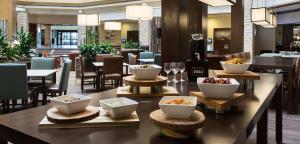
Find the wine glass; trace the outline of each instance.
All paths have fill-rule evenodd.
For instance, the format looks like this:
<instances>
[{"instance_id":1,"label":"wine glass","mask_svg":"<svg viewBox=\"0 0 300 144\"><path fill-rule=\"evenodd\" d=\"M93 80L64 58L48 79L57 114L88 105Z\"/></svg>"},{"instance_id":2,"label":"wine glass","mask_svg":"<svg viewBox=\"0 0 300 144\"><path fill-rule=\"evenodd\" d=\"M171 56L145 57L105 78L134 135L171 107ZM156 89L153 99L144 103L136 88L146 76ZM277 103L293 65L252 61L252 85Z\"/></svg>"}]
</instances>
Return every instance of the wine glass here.
<instances>
[{"instance_id":1,"label":"wine glass","mask_svg":"<svg viewBox=\"0 0 300 144\"><path fill-rule=\"evenodd\" d=\"M180 82L184 82L185 80L183 78L183 73L185 70L185 63L183 62L179 62L178 65L179 65L179 69L181 74L181 77Z\"/></svg>"},{"instance_id":2,"label":"wine glass","mask_svg":"<svg viewBox=\"0 0 300 144\"><path fill-rule=\"evenodd\" d=\"M174 73L174 77L173 82L175 83L177 83L180 82L176 80L176 76L179 71L179 68L178 63L173 62L171 65L172 65L172 72Z\"/></svg>"},{"instance_id":3,"label":"wine glass","mask_svg":"<svg viewBox=\"0 0 300 144\"><path fill-rule=\"evenodd\" d=\"M168 77L169 78L169 74L171 71L171 64L169 63L164 63L164 71L165 71L167 75L167 79ZM170 82L169 79L168 79L168 82Z\"/></svg>"}]
</instances>

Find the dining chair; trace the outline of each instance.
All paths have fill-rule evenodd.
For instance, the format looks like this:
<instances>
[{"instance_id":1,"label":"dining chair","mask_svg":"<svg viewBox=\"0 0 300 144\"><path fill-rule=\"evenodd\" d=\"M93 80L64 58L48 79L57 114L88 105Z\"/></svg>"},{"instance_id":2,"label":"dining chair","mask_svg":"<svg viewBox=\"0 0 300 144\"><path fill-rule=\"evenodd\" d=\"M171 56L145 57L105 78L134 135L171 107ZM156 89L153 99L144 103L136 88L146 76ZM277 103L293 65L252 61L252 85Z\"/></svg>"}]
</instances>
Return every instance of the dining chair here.
<instances>
[{"instance_id":1,"label":"dining chair","mask_svg":"<svg viewBox=\"0 0 300 144\"><path fill-rule=\"evenodd\" d=\"M70 73L71 69L72 61L70 60L66 60L63 65L63 66L60 79L59 84L56 84L51 86L47 88L47 93L50 93L52 97L57 95L55 94L58 94L60 96L64 93L65 96L67 93L68 86Z\"/></svg>"},{"instance_id":2,"label":"dining chair","mask_svg":"<svg viewBox=\"0 0 300 144\"><path fill-rule=\"evenodd\" d=\"M129 65L136 65L137 63L137 55L136 55L132 53L128 53L128 61Z\"/></svg>"},{"instance_id":3,"label":"dining chair","mask_svg":"<svg viewBox=\"0 0 300 144\"><path fill-rule=\"evenodd\" d=\"M140 52L140 57L138 58L143 59L153 59L154 57L154 56L153 52Z\"/></svg>"},{"instance_id":4,"label":"dining chair","mask_svg":"<svg viewBox=\"0 0 300 144\"><path fill-rule=\"evenodd\" d=\"M55 69L55 58L51 58L39 57L33 57L31 60L31 69L43 70L44 69ZM53 74L51 75L47 77L46 76L46 80L56 81L55 80L54 78L55 78ZM38 79L39 81L39 78L31 78L34 79Z\"/></svg>"},{"instance_id":5,"label":"dining chair","mask_svg":"<svg viewBox=\"0 0 300 144\"><path fill-rule=\"evenodd\" d=\"M161 54L154 54L154 64L161 66Z\"/></svg>"},{"instance_id":6,"label":"dining chair","mask_svg":"<svg viewBox=\"0 0 300 144\"><path fill-rule=\"evenodd\" d=\"M101 88L103 89L105 86L105 82L106 80L110 80L112 81L112 85L114 85L113 81L117 82L117 85L122 85L123 73L123 57L121 56L117 56L113 57L110 57L104 58L103 70L103 74L101 80Z\"/></svg>"},{"instance_id":7,"label":"dining chair","mask_svg":"<svg viewBox=\"0 0 300 144\"><path fill-rule=\"evenodd\" d=\"M75 71L75 60L77 56L78 58L79 54L80 53L70 53L69 56L69 58L72 62L71 67L71 71Z\"/></svg>"},{"instance_id":8,"label":"dining chair","mask_svg":"<svg viewBox=\"0 0 300 144\"><path fill-rule=\"evenodd\" d=\"M37 98L38 96L35 88L33 88L29 89L28 85L27 70L27 66L24 64L0 64L0 100L1 98L3 104L4 112L9 112L10 108L10 101L12 101L12 107L14 108L18 101L16 100L21 99L22 101L22 105L26 107L27 107L29 102L35 107L37 106Z\"/></svg>"},{"instance_id":9,"label":"dining chair","mask_svg":"<svg viewBox=\"0 0 300 144\"><path fill-rule=\"evenodd\" d=\"M154 57L154 56L153 52L140 52L139 59L153 59ZM140 62L140 64L145 64L142 62Z\"/></svg>"},{"instance_id":10,"label":"dining chair","mask_svg":"<svg viewBox=\"0 0 300 144\"><path fill-rule=\"evenodd\" d=\"M107 57L111 57L114 55L110 54L97 54L96 57L96 62L102 62L105 60L103 59Z\"/></svg>"},{"instance_id":11,"label":"dining chair","mask_svg":"<svg viewBox=\"0 0 300 144\"><path fill-rule=\"evenodd\" d=\"M297 58L296 60L294 74L295 83L294 86L294 90L296 90L296 92L294 92L294 96L295 100L296 103L294 104L298 107L295 108L298 108L300 98L299 94L300 94L299 86L300 88L300 58Z\"/></svg>"},{"instance_id":12,"label":"dining chair","mask_svg":"<svg viewBox=\"0 0 300 144\"><path fill-rule=\"evenodd\" d=\"M85 60L85 58L80 56L80 60L81 76L81 89L83 94L84 90L84 86L86 82L92 83L94 86L95 87L96 87L96 83L97 73L95 72L90 72L86 71ZM92 78L92 82L91 80Z\"/></svg>"}]
</instances>

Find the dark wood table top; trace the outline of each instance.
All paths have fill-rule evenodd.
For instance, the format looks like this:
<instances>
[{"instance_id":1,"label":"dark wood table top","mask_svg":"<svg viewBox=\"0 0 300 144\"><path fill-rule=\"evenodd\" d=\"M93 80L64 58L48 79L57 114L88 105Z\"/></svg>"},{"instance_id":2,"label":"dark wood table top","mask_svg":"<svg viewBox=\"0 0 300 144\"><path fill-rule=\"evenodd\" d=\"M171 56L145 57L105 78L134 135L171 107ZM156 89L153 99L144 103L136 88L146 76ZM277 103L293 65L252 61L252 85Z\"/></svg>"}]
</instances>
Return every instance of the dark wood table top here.
<instances>
[{"instance_id":1,"label":"dark wood table top","mask_svg":"<svg viewBox=\"0 0 300 144\"><path fill-rule=\"evenodd\" d=\"M124 143L131 144L168 144L187 143L191 144L195 143L218 144L244 143L252 131L252 129L268 106L277 88L280 84L282 80L281 75L269 74L261 74L261 81L255 81L254 91L248 92L245 90L240 90L246 94L244 99L241 102L238 110L224 112L226 114L217 116L213 110L206 109L198 106L197 109L203 112L206 117L206 120L203 128L199 129L194 137L186 140L176 140L165 137L161 134L159 129L152 122L149 117L149 114L153 111L159 108L158 102L161 98L141 99L137 112L141 121L139 127L113 127L91 128L67 129L39 129L38 124L45 115L47 110L52 107L50 105L21 111L0 116L0 137L5 138L14 143L19 143L30 142L31 144L36 143L43 143L64 144L68 143L73 144L99 144L120 144ZM116 89L107 91L91 95L93 98L90 105L98 106L98 100L111 97L115 97L116 93ZM188 95L189 91L198 90L196 83L187 83L187 82L181 85L179 84L176 86L182 95Z\"/></svg>"},{"instance_id":2,"label":"dark wood table top","mask_svg":"<svg viewBox=\"0 0 300 144\"><path fill-rule=\"evenodd\" d=\"M270 69L271 68L286 69L290 68L294 68L296 61L296 59L295 58L279 57L266 57L256 56L251 59L250 63L252 63L251 67L258 67Z\"/></svg>"}]
</instances>

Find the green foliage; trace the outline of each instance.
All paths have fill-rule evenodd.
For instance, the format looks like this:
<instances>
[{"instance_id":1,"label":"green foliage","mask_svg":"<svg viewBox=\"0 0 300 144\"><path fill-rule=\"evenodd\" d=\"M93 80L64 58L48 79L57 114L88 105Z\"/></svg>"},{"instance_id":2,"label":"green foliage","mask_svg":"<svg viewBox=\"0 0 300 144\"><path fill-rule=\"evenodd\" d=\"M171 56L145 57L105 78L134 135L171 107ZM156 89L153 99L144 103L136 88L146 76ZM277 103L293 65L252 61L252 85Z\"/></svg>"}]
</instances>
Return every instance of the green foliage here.
<instances>
[{"instance_id":1,"label":"green foliage","mask_svg":"<svg viewBox=\"0 0 300 144\"><path fill-rule=\"evenodd\" d=\"M97 43L87 44L83 44L79 46L82 57L83 56L89 59L91 59L95 58L97 54L107 54L114 53L115 50L110 42L104 41L106 42L100 43L102 44Z\"/></svg>"},{"instance_id":2,"label":"green foliage","mask_svg":"<svg viewBox=\"0 0 300 144\"><path fill-rule=\"evenodd\" d=\"M6 36L2 30L1 28L0 30L0 56L2 53L3 49L7 48L8 46L7 36Z\"/></svg>"},{"instance_id":3,"label":"green foliage","mask_svg":"<svg viewBox=\"0 0 300 144\"><path fill-rule=\"evenodd\" d=\"M9 47L5 47L7 48L3 49L3 54L6 58L8 62L15 62L19 60L20 58L20 53L19 49Z\"/></svg>"},{"instance_id":4,"label":"green foliage","mask_svg":"<svg viewBox=\"0 0 300 144\"><path fill-rule=\"evenodd\" d=\"M128 41L120 46L123 48L126 49L139 49L140 47L139 43L137 42L135 42L131 40Z\"/></svg>"},{"instance_id":5,"label":"green foliage","mask_svg":"<svg viewBox=\"0 0 300 144\"><path fill-rule=\"evenodd\" d=\"M19 32L17 32L16 40L21 44L16 45L15 49L16 47L19 50L20 54L21 57L25 57L29 58L30 56L30 49L35 46L35 41L31 34L27 32L24 32L23 28L23 26Z\"/></svg>"},{"instance_id":6,"label":"green foliage","mask_svg":"<svg viewBox=\"0 0 300 144\"><path fill-rule=\"evenodd\" d=\"M93 44L97 43L98 34L92 30L88 30L86 36L87 36L86 39L88 44Z\"/></svg>"}]
</instances>

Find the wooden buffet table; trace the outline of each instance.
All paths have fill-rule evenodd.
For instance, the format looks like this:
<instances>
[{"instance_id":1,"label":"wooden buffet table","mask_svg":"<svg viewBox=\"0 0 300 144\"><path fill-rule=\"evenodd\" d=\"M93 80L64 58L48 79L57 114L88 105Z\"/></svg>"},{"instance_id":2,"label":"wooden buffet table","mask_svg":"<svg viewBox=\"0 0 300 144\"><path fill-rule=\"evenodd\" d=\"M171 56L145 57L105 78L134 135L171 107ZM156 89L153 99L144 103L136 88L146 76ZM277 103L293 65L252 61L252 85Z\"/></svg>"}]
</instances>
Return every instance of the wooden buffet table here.
<instances>
[{"instance_id":1,"label":"wooden buffet table","mask_svg":"<svg viewBox=\"0 0 300 144\"><path fill-rule=\"evenodd\" d=\"M261 74L261 81L255 81L254 87L254 91L250 92L245 90L241 90L246 96L242 99L238 110L229 111L221 116L216 116L215 111L200 107L196 108L203 112L206 120L203 128L199 129L193 138L179 141L167 138L161 134L159 128L154 125L149 116L151 112L159 108L158 103L161 98L144 99L140 100L140 104L137 110L140 121L139 127L112 127L90 128L68 129L39 129L38 124L44 117L47 110L52 107L49 105L22 111L0 116L0 134L1 144L7 141L17 144L22 144L26 143L35 144L35 143L42 144L63 144L67 143L74 144L119 144L123 143L138 144L166 144L193 143L216 144L222 144L245 143L248 137L257 123L257 142L261 144L266 144L267 140L268 108L272 99L276 102L276 138L277 142L282 142L282 96L280 93L275 95L276 89L281 89L282 76L273 74ZM92 95L91 105L99 106L98 101L102 99L116 96L116 89L106 91ZM189 83L185 82L182 86L178 83L177 88L181 95L188 95L189 91L197 91L199 87L194 83Z\"/></svg>"},{"instance_id":2,"label":"wooden buffet table","mask_svg":"<svg viewBox=\"0 0 300 144\"><path fill-rule=\"evenodd\" d=\"M294 71L296 60L295 58L291 58L273 57L264 57L256 56L252 58L251 63L251 68L257 68L266 69L280 69L286 72L287 74L287 79L288 85L287 89L288 89L287 103L286 108L287 108L287 112L291 114L296 112L296 107L294 102L295 100L293 94L294 96Z\"/></svg>"}]
</instances>

